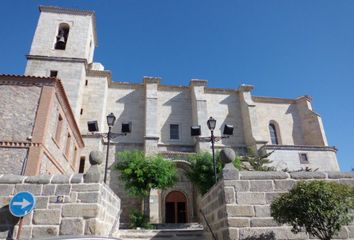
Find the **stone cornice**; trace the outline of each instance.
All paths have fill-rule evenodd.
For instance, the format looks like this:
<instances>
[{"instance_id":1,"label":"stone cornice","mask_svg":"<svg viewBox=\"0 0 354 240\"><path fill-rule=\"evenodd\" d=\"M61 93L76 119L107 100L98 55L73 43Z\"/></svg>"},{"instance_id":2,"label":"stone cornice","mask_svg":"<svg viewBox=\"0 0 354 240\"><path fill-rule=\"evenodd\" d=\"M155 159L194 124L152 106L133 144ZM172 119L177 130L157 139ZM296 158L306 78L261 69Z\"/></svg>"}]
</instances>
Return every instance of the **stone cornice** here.
<instances>
[{"instance_id":1,"label":"stone cornice","mask_svg":"<svg viewBox=\"0 0 354 240\"><path fill-rule=\"evenodd\" d=\"M264 103L278 103L295 104L297 100L285 98L267 97L259 96L252 96L252 100L255 102Z\"/></svg>"},{"instance_id":2,"label":"stone cornice","mask_svg":"<svg viewBox=\"0 0 354 240\"><path fill-rule=\"evenodd\" d=\"M29 142L21 141L14 141L0 140L0 148L26 148L33 147L31 146L37 147L41 145L40 143Z\"/></svg>"},{"instance_id":3,"label":"stone cornice","mask_svg":"<svg viewBox=\"0 0 354 240\"><path fill-rule=\"evenodd\" d=\"M32 55L26 55L26 57L29 61L29 59L34 60L54 61L68 62L72 63L73 62L80 63L84 63L87 69L87 60L83 58L78 58L60 57L50 56Z\"/></svg>"},{"instance_id":4,"label":"stone cornice","mask_svg":"<svg viewBox=\"0 0 354 240\"><path fill-rule=\"evenodd\" d=\"M160 77L154 77L144 76L143 80L144 84L158 84L159 86L161 79Z\"/></svg>"},{"instance_id":5,"label":"stone cornice","mask_svg":"<svg viewBox=\"0 0 354 240\"><path fill-rule=\"evenodd\" d=\"M228 89L224 88L226 89L220 88L205 88L205 93L211 93L226 94L231 94L236 93L239 91L236 89Z\"/></svg>"},{"instance_id":6,"label":"stone cornice","mask_svg":"<svg viewBox=\"0 0 354 240\"><path fill-rule=\"evenodd\" d=\"M193 79L190 81L190 85L188 86L202 86L206 87L208 83L208 82L207 80L197 79Z\"/></svg>"},{"instance_id":7,"label":"stone cornice","mask_svg":"<svg viewBox=\"0 0 354 240\"><path fill-rule=\"evenodd\" d=\"M337 150L335 147L329 146L315 146L297 145L266 145L261 148L263 148L269 150L286 150L305 151L328 151L337 152Z\"/></svg>"},{"instance_id":8,"label":"stone cornice","mask_svg":"<svg viewBox=\"0 0 354 240\"><path fill-rule=\"evenodd\" d=\"M0 74L0 84L3 85L14 85L29 86L33 85L34 86L55 86L56 79L55 78L47 77L27 76L22 75L4 74Z\"/></svg>"},{"instance_id":9,"label":"stone cornice","mask_svg":"<svg viewBox=\"0 0 354 240\"><path fill-rule=\"evenodd\" d=\"M254 86L245 84L241 84L239 88L239 91L245 92L249 92L253 90L254 88Z\"/></svg>"},{"instance_id":10,"label":"stone cornice","mask_svg":"<svg viewBox=\"0 0 354 240\"><path fill-rule=\"evenodd\" d=\"M99 46L98 45L98 42L96 28L96 15L94 11L85 10L75 9L66 8L54 6L45 6L41 5L40 7L39 5L39 11L42 12L47 12L63 14L76 15L92 16L92 20L93 30L94 35L95 47Z\"/></svg>"}]
</instances>

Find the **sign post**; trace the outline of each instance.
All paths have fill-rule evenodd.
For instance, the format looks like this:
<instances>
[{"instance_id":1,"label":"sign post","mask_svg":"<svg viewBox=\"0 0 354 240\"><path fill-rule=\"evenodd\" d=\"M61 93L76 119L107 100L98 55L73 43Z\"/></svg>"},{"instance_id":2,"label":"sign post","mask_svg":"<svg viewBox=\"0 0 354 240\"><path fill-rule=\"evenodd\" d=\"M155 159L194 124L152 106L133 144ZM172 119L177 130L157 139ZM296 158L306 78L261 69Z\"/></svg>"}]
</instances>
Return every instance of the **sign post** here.
<instances>
[{"instance_id":1,"label":"sign post","mask_svg":"<svg viewBox=\"0 0 354 240\"><path fill-rule=\"evenodd\" d=\"M9 206L10 213L14 216L20 218L19 227L16 239L19 239L22 228L22 225L23 217L30 213L34 208L36 204L36 200L33 194L29 192L18 192L11 200Z\"/></svg>"}]
</instances>

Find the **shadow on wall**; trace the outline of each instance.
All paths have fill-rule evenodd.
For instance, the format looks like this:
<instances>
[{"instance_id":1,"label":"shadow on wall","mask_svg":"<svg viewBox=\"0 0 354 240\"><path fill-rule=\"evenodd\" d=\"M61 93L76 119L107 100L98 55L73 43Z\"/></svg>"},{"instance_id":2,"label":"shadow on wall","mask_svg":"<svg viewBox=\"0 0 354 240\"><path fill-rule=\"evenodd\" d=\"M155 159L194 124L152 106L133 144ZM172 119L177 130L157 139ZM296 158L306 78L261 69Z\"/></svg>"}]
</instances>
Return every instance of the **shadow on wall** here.
<instances>
[{"instance_id":1,"label":"shadow on wall","mask_svg":"<svg viewBox=\"0 0 354 240\"><path fill-rule=\"evenodd\" d=\"M192 125L192 110L190 102L190 96L187 90L181 92L164 103L163 106L169 106L171 109L171 113L163 124L161 130L161 143L170 143L174 141L170 139L170 124L179 124L179 139L174 142L178 144L182 142L184 144L193 145L193 139L190 134L190 128ZM183 149L177 149L177 151L183 151ZM184 149L187 151L191 149ZM190 112L187 114L185 113Z\"/></svg>"},{"instance_id":2,"label":"shadow on wall","mask_svg":"<svg viewBox=\"0 0 354 240\"><path fill-rule=\"evenodd\" d=\"M144 113L145 109L143 98L144 94L143 89L136 89L124 96L119 98L114 103L123 105L123 109L118 116L114 126L113 127L112 132L121 133L121 124L127 122L125 123L132 122L132 132L126 136L119 138L119 142L134 142L133 138L143 139L143 133L144 135L143 127L144 125L141 118L136 115L139 113ZM140 134L142 136L136 136ZM140 116L144 116L143 114Z\"/></svg>"},{"instance_id":3,"label":"shadow on wall","mask_svg":"<svg viewBox=\"0 0 354 240\"><path fill-rule=\"evenodd\" d=\"M274 232L268 232L270 233L265 233L255 236L250 236L243 239L247 240L274 240L276 239L275 236Z\"/></svg>"},{"instance_id":4,"label":"shadow on wall","mask_svg":"<svg viewBox=\"0 0 354 240\"><path fill-rule=\"evenodd\" d=\"M0 208L0 236L2 232L8 232L6 239L13 239L14 226L18 223L19 219L20 218L15 217L10 213L8 205L4 206L5 207Z\"/></svg>"},{"instance_id":5,"label":"shadow on wall","mask_svg":"<svg viewBox=\"0 0 354 240\"><path fill-rule=\"evenodd\" d=\"M234 132L232 136L230 136L230 138L221 140L223 145L232 145L230 144L239 145L244 145L244 142L239 140L240 139L244 139L243 127L242 122L240 107L240 105L238 95L234 94L232 94L223 99L220 103L220 104L225 105L228 107L228 113L225 118L223 122L220 126L220 132L223 133L224 125L226 124L230 124L234 126Z\"/></svg>"},{"instance_id":6,"label":"shadow on wall","mask_svg":"<svg viewBox=\"0 0 354 240\"><path fill-rule=\"evenodd\" d=\"M292 134L294 145L305 145L304 142L302 130L301 121L296 105L292 104L291 104L288 109L287 108L286 114L291 114L293 119ZM282 131L282 129L279 130ZM300 128L300 132L299 130Z\"/></svg>"}]
</instances>

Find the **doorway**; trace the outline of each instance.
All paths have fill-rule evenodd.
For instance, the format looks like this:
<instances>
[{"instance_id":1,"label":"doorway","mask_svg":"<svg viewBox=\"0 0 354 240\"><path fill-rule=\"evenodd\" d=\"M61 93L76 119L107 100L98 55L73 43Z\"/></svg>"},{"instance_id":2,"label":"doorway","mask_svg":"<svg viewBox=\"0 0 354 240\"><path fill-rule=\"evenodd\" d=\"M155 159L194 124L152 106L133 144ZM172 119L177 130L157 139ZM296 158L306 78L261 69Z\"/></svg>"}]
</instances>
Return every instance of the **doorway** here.
<instances>
[{"instance_id":1,"label":"doorway","mask_svg":"<svg viewBox=\"0 0 354 240\"><path fill-rule=\"evenodd\" d=\"M182 192L176 191L172 191L166 196L165 205L165 219L166 223L186 223L187 221L187 201L186 197Z\"/></svg>"}]
</instances>

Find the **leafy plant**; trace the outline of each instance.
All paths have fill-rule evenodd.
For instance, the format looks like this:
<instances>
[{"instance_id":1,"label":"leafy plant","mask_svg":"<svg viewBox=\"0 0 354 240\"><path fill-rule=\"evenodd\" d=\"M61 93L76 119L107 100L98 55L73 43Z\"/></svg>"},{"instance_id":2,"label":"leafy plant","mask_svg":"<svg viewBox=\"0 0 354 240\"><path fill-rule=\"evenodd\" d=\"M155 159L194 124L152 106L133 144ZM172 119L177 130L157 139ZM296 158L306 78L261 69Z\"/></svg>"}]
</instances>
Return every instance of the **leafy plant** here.
<instances>
[{"instance_id":1,"label":"leafy plant","mask_svg":"<svg viewBox=\"0 0 354 240\"><path fill-rule=\"evenodd\" d=\"M287 193L283 194L271 204L271 214L277 222L282 224L286 223L292 226L292 230L295 234L304 229L309 233L322 240L330 240L335 234L339 232L342 226L350 223L353 218L350 214L350 210L354 208L354 189L347 185L339 184L334 182L316 181L309 181L305 182L300 182L291 190Z\"/></svg>"},{"instance_id":2,"label":"leafy plant","mask_svg":"<svg viewBox=\"0 0 354 240\"><path fill-rule=\"evenodd\" d=\"M243 169L242 164L242 157L238 156L237 156L233 162L234 167L239 170Z\"/></svg>"},{"instance_id":3,"label":"leafy plant","mask_svg":"<svg viewBox=\"0 0 354 240\"><path fill-rule=\"evenodd\" d=\"M191 170L186 173L187 176L191 181L198 189L201 194L205 194L215 183L214 175L213 160L212 155L208 152L202 152L191 155L188 159L191 164ZM219 177L222 169L222 165L219 159L219 153L216 153L217 173Z\"/></svg>"},{"instance_id":4,"label":"leafy plant","mask_svg":"<svg viewBox=\"0 0 354 240\"><path fill-rule=\"evenodd\" d=\"M130 223L130 228L137 228L152 229L153 227L153 225L149 224L149 218L148 216L143 214L139 211L135 209L131 209L131 211L129 215Z\"/></svg>"},{"instance_id":5,"label":"leafy plant","mask_svg":"<svg viewBox=\"0 0 354 240\"><path fill-rule=\"evenodd\" d=\"M253 171L251 170L258 171L276 171L276 168L267 165L273 162L267 158L275 151L273 151L268 153L264 153L260 152L257 154L250 148L247 149L247 154L241 158L241 162L242 164L241 166L244 170ZM248 164L246 164L242 163L243 162L249 163L249 167Z\"/></svg>"},{"instance_id":6,"label":"leafy plant","mask_svg":"<svg viewBox=\"0 0 354 240\"><path fill-rule=\"evenodd\" d=\"M123 151L118 154L119 161L114 168L119 170L121 174L121 178L125 185L126 190L132 195L144 199L145 197L144 206L144 211L145 215L149 216L149 205L150 189L165 189L174 185L177 179L177 176L175 164L171 161L164 159L161 155L145 156L144 152L138 151Z\"/></svg>"}]
</instances>

